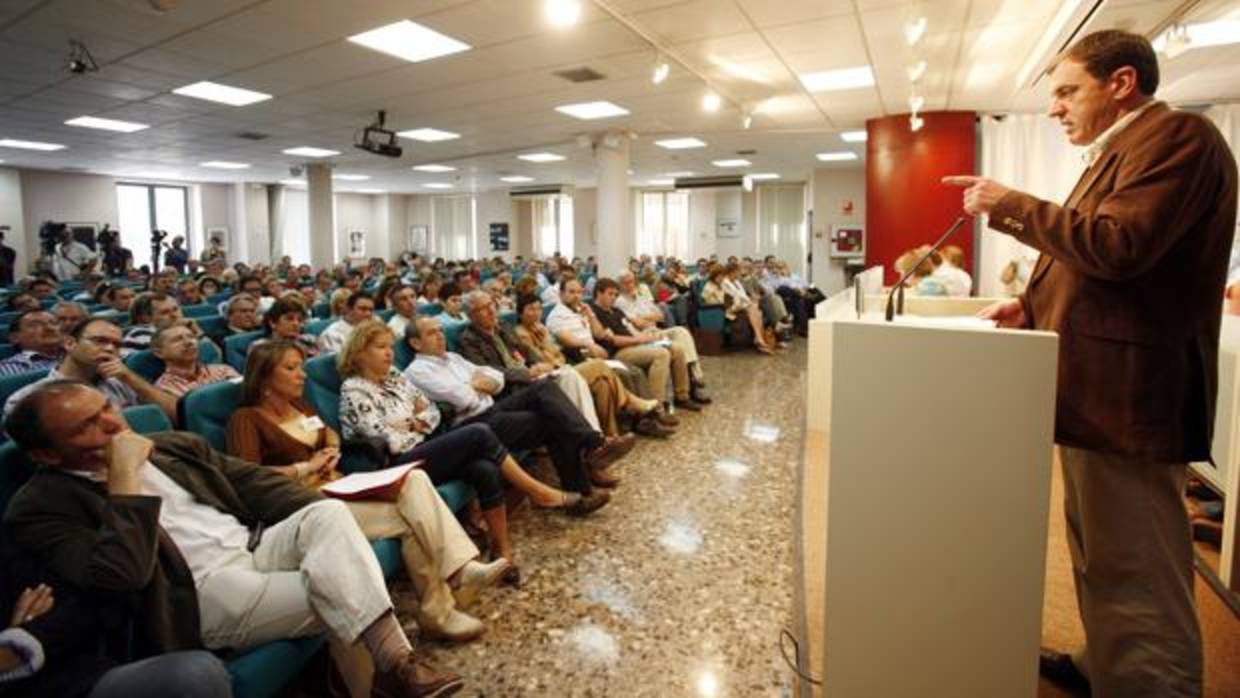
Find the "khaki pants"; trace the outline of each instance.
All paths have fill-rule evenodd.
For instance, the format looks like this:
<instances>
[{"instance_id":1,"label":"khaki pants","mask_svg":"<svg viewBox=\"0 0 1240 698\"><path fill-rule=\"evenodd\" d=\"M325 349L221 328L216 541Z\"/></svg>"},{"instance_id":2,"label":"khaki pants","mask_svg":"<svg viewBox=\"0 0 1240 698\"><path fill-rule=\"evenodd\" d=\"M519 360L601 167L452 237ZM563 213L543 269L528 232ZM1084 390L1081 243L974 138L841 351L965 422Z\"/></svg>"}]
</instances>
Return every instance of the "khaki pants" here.
<instances>
[{"instance_id":1,"label":"khaki pants","mask_svg":"<svg viewBox=\"0 0 1240 698\"><path fill-rule=\"evenodd\" d=\"M548 379L554 381L573 405L577 408L588 424L597 431L602 431L591 388L585 378L570 367L562 367L551 374Z\"/></svg>"},{"instance_id":2,"label":"khaki pants","mask_svg":"<svg viewBox=\"0 0 1240 698\"><path fill-rule=\"evenodd\" d=\"M621 434L618 415L624 405L628 402L629 394L616 372L605 361L598 359L590 359L572 367L589 386L602 432L605 436L615 436Z\"/></svg>"},{"instance_id":3,"label":"khaki pants","mask_svg":"<svg viewBox=\"0 0 1240 698\"><path fill-rule=\"evenodd\" d=\"M677 326L658 331L660 335L672 342L673 346L683 353L692 375L695 380L703 380L704 376L699 360L695 342L691 333L684 327Z\"/></svg>"},{"instance_id":4,"label":"khaki pants","mask_svg":"<svg viewBox=\"0 0 1240 698\"><path fill-rule=\"evenodd\" d=\"M1094 698L1148 698L1199 697L1202 692L1203 663L1200 631L1194 603L1193 554L1190 527L1183 500L1187 466L1146 461L1062 446L1057 448L1063 468L1068 541L1073 564L1075 585L1087 641L1084 649L1074 653L1074 663L1090 677Z\"/></svg>"},{"instance_id":5,"label":"khaki pants","mask_svg":"<svg viewBox=\"0 0 1240 698\"><path fill-rule=\"evenodd\" d=\"M439 495L425 472L415 468L407 476L396 502L368 501L347 502L349 509L368 541L400 536L404 566L419 596L418 624L439 629L455 607L454 597L446 580L467 562L475 558L479 551L460 525L453 513Z\"/></svg>"},{"instance_id":6,"label":"khaki pants","mask_svg":"<svg viewBox=\"0 0 1240 698\"><path fill-rule=\"evenodd\" d=\"M666 400L669 371L673 382L675 398L680 400L688 399L690 386L686 359L683 351L674 344L667 348L644 345L628 347L619 351L614 357L618 360L638 366L646 371L654 397L662 402Z\"/></svg>"}]
</instances>

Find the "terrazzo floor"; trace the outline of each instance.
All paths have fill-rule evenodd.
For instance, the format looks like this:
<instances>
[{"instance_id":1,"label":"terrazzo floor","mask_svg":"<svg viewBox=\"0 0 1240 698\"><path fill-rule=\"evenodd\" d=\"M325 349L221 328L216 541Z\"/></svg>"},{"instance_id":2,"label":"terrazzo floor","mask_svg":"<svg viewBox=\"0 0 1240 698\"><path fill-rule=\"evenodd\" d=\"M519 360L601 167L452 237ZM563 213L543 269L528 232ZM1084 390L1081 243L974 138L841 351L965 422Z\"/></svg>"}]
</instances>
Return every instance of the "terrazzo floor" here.
<instances>
[{"instance_id":1,"label":"terrazzo floor","mask_svg":"<svg viewBox=\"0 0 1240 698\"><path fill-rule=\"evenodd\" d=\"M779 632L793 625L792 577L794 500L803 426L805 344L801 339L783 354L770 358L747 352L702 358L714 403L699 414L680 412L682 424L675 436L665 442L645 439L617 466L623 479L610 504L585 521L523 507L509 521L524 582L518 591L506 586L486 591L467 611L484 620L489 628L480 640L462 645L419 640L419 647L437 664L466 678L465 696L644 696L705 698L791 696L794 682L779 653ZM398 609L413 601L400 598L410 592L395 587Z\"/></svg>"}]
</instances>

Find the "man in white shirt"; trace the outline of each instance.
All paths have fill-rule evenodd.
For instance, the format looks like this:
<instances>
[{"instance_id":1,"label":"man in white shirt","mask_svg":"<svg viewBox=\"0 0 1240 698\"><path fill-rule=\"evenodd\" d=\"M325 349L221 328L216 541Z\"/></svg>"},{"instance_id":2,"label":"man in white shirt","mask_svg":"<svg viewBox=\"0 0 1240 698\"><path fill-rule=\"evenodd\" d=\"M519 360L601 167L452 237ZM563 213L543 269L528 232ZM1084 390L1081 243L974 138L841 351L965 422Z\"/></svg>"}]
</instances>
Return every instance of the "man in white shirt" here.
<instances>
[{"instance_id":1,"label":"man in white shirt","mask_svg":"<svg viewBox=\"0 0 1240 698\"><path fill-rule=\"evenodd\" d=\"M319 349L324 353L339 352L347 343L356 325L370 319L373 315L375 307L374 300L368 293L358 291L351 294L346 302L346 312L344 316L331 324L319 335L318 342Z\"/></svg>"},{"instance_id":2,"label":"man in white shirt","mask_svg":"<svg viewBox=\"0 0 1240 698\"><path fill-rule=\"evenodd\" d=\"M395 311L387 323L388 327L393 331L395 337L400 338L405 336L407 325L416 318L417 294L412 286L403 284L390 292L389 297L393 310Z\"/></svg>"},{"instance_id":3,"label":"man in white shirt","mask_svg":"<svg viewBox=\"0 0 1240 698\"><path fill-rule=\"evenodd\" d=\"M348 508L272 470L215 452L200 436L183 432L164 432L147 437L134 433L104 395L77 381L60 381L44 386L21 402L4 422L25 454L42 466L10 503L4 524L12 539L63 579L87 592L121 594L143 612L133 629L135 647L158 652L189 647L243 650L278 639L311 635L327 630L341 658L364 646L375 665L375 693L406 698L446 695L462 687L459 676L440 674L419 660L395 616L378 561Z\"/></svg>"},{"instance_id":4,"label":"man in white shirt","mask_svg":"<svg viewBox=\"0 0 1240 698\"><path fill-rule=\"evenodd\" d=\"M686 328L677 326L660 329L658 324L668 319L663 309L655 302L648 286L639 283L632 271L624 270L616 278L620 286L620 292L615 301L615 305L639 331L654 333L668 340L684 353L693 385L691 389L692 399L703 404L709 404L711 400L703 390L705 382L694 339Z\"/></svg>"},{"instance_id":5,"label":"man in white shirt","mask_svg":"<svg viewBox=\"0 0 1240 698\"><path fill-rule=\"evenodd\" d=\"M562 489L580 493L584 500L595 501L599 498L591 489L591 482L600 486L614 486L619 480L605 469L632 449L635 440L608 439L589 425L556 384L549 381L539 381L499 402L494 399L504 388L503 373L493 368L472 364L458 354L448 351L442 326L436 318L419 317L415 320L414 331L408 341L416 356L403 374L433 400L448 403L456 409L455 425L481 422L489 425L501 442L510 449L531 450L542 447L547 449L556 468ZM607 503L605 499L594 508Z\"/></svg>"},{"instance_id":6,"label":"man in white shirt","mask_svg":"<svg viewBox=\"0 0 1240 698\"><path fill-rule=\"evenodd\" d=\"M61 282L73 279L94 270L97 260L96 253L86 245L73 239L71 231L66 227L61 231L59 241L56 246L53 258L53 273Z\"/></svg>"}]
</instances>

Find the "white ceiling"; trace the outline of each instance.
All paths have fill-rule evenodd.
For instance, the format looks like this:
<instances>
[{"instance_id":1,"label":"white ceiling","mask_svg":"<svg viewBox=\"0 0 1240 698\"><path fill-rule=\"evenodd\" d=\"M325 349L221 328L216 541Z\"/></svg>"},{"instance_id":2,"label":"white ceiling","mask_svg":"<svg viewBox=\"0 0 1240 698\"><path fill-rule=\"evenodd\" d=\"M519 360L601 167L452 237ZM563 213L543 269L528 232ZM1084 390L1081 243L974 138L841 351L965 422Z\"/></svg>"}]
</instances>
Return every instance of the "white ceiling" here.
<instances>
[{"instance_id":1,"label":"white ceiling","mask_svg":"<svg viewBox=\"0 0 1240 698\"><path fill-rule=\"evenodd\" d=\"M788 179L803 179L816 167L857 167L861 163L818 164L814 153L850 149L863 156L865 145L840 142L839 131L863 128L866 118L908 112L908 66L924 58L930 67L920 86L928 110L1041 110L1044 87L1019 91L1016 78L1060 5L1058 0L590 0L580 24L567 30L549 27L538 0L164 0L168 12L153 11L148 0L0 0L0 137L65 143L67 150L44 154L0 148L5 164L50 169L72 168L136 178L178 178L196 181L277 181L302 160L280 151L302 145L338 149L337 171L372 175L366 183L338 182L338 189L374 188L395 192L428 192L423 183L452 180L460 191L501 188L500 176L521 173L542 182L588 184L595 178L591 151L576 144L576 135L610 128L631 130L634 182L642 183L669 171L723 172L709 163L752 148L750 172L776 172ZM1240 98L1240 45L1191 51L1164 64L1162 97L1179 103ZM471 51L412 65L345 41L346 36L408 18L472 45ZM1086 28L1118 26L1149 34L1186 3L1192 20L1240 12L1240 0L1108 0ZM403 140L404 158L385 159L352 149L353 136L382 108L395 131L428 126L462 133L462 139L432 144ZM270 101L238 108L173 95L170 90L203 79L274 94ZM873 88L810 94L801 87L797 73L871 65L878 81ZM604 99L623 105L630 116L583 123L554 111L557 105ZM63 121L83 115L138 121L153 127L130 135L66 127ZM70 37L85 42L102 69L77 77L63 71ZM670 79L656 87L648 79L656 54L652 41L675 58ZM697 135L709 148L669 152L652 145L658 137ZM574 85L551 73L585 65L607 76L603 81ZM537 149L569 156L563 163L537 165L515 160L515 154ZM700 108L704 78L726 98L723 110L709 115ZM914 49L902 38L905 22L926 15L929 30ZM196 165L207 160L235 160L254 164L242 173L207 170ZM460 169L447 175L412 172L412 164L447 163ZM750 131L741 128L741 108L758 112ZM257 143L236 137L240 130L271 134Z\"/></svg>"}]
</instances>

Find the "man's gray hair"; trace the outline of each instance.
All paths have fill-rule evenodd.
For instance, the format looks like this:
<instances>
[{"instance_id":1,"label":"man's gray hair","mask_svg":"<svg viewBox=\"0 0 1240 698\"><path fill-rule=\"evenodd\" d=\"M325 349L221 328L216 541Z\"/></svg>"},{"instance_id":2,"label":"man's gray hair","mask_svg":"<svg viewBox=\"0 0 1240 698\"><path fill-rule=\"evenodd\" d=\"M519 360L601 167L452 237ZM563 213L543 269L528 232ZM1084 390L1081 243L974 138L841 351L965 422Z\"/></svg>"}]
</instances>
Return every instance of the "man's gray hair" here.
<instances>
[{"instance_id":1,"label":"man's gray hair","mask_svg":"<svg viewBox=\"0 0 1240 698\"><path fill-rule=\"evenodd\" d=\"M85 315L89 315L89 312L84 304L80 302L68 300L61 300L54 304L50 310L50 311L54 313L56 309L63 307L75 307Z\"/></svg>"},{"instance_id":2,"label":"man's gray hair","mask_svg":"<svg viewBox=\"0 0 1240 698\"><path fill-rule=\"evenodd\" d=\"M481 289L468 292L463 298L463 304L466 309L467 314L472 314L475 308L480 304L485 303L489 305L495 303L489 293Z\"/></svg>"}]
</instances>

